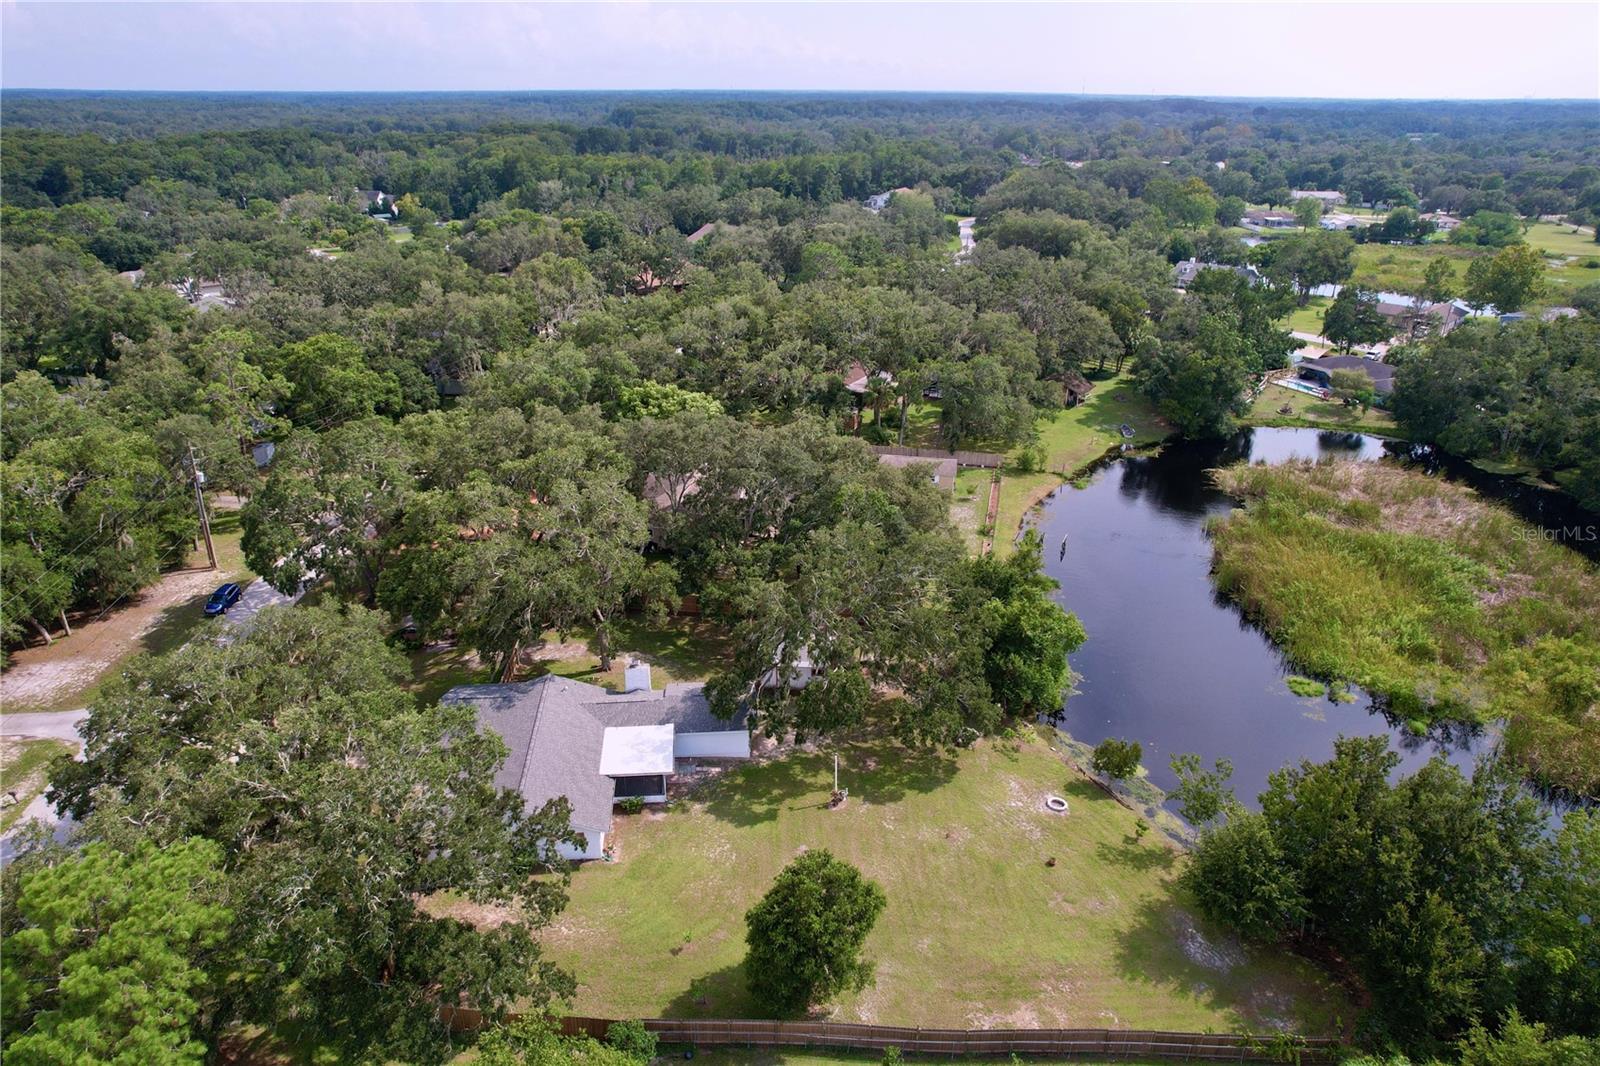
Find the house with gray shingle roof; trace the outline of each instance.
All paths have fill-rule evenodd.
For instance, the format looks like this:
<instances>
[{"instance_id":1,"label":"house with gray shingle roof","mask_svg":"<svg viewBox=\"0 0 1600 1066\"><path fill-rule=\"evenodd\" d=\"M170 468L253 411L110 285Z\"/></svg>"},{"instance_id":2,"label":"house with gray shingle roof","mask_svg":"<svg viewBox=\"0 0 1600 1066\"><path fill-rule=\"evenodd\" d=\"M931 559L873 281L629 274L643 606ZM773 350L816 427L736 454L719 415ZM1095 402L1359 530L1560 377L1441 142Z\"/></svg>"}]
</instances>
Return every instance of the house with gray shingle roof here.
<instances>
[{"instance_id":1,"label":"house with gray shingle roof","mask_svg":"<svg viewBox=\"0 0 1600 1066\"><path fill-rule=\"evenodd\" d=\"M604 857L615 801L634 797L648 803L663 803L680 759L750 757L750 739L743 712L727 721L713 715L700 684L670 684L660 691L651 687L649 666L631 661L625 671L624 693L550 674L527 682L460 686L447 692L442 701L472 705L480 728L496 731L508 747L508 756L496 774L495 786L518 792L531 812L554 798L565 796L571 807L570 823L585 839L581 849L562 845L557 849L567 858L578 860Z\"/></svg>"}]
</instances>

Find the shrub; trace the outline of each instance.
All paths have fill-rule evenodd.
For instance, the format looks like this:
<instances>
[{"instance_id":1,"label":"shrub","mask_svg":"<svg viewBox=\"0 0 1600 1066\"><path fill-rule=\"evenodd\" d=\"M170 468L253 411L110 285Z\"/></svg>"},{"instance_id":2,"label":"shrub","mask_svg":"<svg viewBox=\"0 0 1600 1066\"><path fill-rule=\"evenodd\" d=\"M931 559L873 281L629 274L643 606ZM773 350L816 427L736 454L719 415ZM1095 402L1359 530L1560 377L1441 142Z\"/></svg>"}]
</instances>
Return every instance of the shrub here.
<instances>
[{"instance_id":1,"label":"shrub","mask_svg":"<svg viewBox=\"0 0 1600 1066\"><path fill-rule=\"evenodd\" d=\"M644 808L644 802L642 798L636 797L627 797L617 801L616 805L622 814L638 814L642 812Z\"/></svg>"},{"instance_id":2,"label":"shrub","mask_svg":"<svg viewBox=\"0 0 1600 1066\"><path fill-rule=\"evenodd\" d=\"M880 1062L880 1066L901 1066L903 1059L901 1050L896 1046L891 1045L884 1048Z\"/></svg>"},{"instance_id":3,"label":"shrub","mask_svg":"<svg viewBox=\"0 0 1600 1066\"><path fill-rule=\"evenodd\" d=\"M644 1028L643 1023L637 1020L623 1020L612 1023L607 1029L605 1039L607 1044L642 1061L647 1062L655 1056L657 1044L657 1035Z\"/></svg>"}]
</instances>

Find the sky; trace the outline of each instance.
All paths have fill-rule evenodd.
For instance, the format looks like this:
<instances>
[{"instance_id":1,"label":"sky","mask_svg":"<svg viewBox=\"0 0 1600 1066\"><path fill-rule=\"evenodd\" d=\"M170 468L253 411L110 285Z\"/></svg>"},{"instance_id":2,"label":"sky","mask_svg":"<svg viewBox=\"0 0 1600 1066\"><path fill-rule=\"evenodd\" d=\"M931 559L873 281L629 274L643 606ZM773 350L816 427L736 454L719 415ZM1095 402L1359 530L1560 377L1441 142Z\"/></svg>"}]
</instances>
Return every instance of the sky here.
<instances>
[{"instance_id":1,"label":"sky","mask_svg":"<svg viewBox=\"0 0 1600 1066\"><path fill-rule=\"evenodd\" d=\"M535 90L568 89L927 90L1260 97L1385 98L1600 98L1600 1L1507 3L640 3L47 3L0 0L0 87L136 90Z\"/></svg>"}]
</instances>

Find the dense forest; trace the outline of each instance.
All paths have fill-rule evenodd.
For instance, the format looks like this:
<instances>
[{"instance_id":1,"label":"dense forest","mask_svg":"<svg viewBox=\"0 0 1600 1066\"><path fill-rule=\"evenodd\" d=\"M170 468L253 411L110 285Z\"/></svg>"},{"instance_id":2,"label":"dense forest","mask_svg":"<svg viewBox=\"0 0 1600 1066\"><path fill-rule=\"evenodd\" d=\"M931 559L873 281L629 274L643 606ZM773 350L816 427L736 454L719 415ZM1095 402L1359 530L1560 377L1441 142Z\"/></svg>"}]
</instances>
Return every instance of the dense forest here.
<instances>
[{"instance_id":1,"label":"dense forest","mask_svg":"<svg viewBox=\"0 0 1600 1066\"><path fill-rule=\"evenodd\" d=\"M911 746L961 745L1058 707L1083 627L1053 601L1035 537L1005 555L971 555L924 470L880 466L868 444L990 449L1029 464L1039 421L1076 401L1084 384L1127 376L1171 433L1208 438L1237 428L1256 384L1298 348L1287 321L1318 287L1350 280L1357 239L1311 226L1247 246L1237 225L1248 207L1289 205L1295 189L1333 190L1401 218L1383 238L1416 243L1415 211L1454 213L1492 264L1542 215L1582 228L1600 223L1600 120L1590 104L1408 104L823 94L196 95L7 92L0 179L3 637L9 647L50 640L74 612L113 609L182 560L197 533L193 484L238 498L248 565L284 592L315 582L329 603L277 616L246 641L140 663L100 696L86 755L55 793L102 843L83 859L118 879L118 855L154 853L196 886L231 878L233 923L197 909L203 971L241 975L177 1026L208 1041L234 1023L327 1025L350 1055L442 1061L449 1040L423 1011L441 982L491 1011L562 996L571 978L541 961L534 933L561 909L557 879L521 903L533 916L489 931L428 917L416 900L445 891L506 903L565 830L563 811L509 812L487 783L496 759L459 708L414 708L385 638L401 626L417 641L449 634L500 670L547 632L589 631L608 669L616 622L696 605L730 640L708 690L718 712L749 706L758 730L807 738L860 727L888 692L893 735ZM1373 1044L1436 1051L1514 1005L1558 1035L1600 1033L1600 1015L1562 974L1593 974L1600 942L1510 909L1518 861L1567 909L1559 864L1593 870L1593 832L1540 841L1496 779L1382 787L1386 756L1348 748L1333 771L1363 775L1362 848L1419 789L1447 799L1436 834L1395 860L1427 865L1463 823L1494 853L1481 912L1442 915L1372 886L1357 913L1315 895L1330 881L1294 820L1317 775L1285 772L1262 816L1237 820L1201 854L1216 869L1226 848L1299 873L1292 892L1263 875L1248 886L1265 904L1238 924L1276 938L1322 923L1333 943L1397 961L1365 972L1377 994L1416 1004L1447 978L1451 999L1430 1015L1375 1014ZM1396 347L1394 412L1408 435L1467 457L1518 461L1600 508L1600 285L1570 292L1571 316L1478 320ZM804 652L821 680L793 695L760 684ZM1175 288L1174 262L1256 266L1269 285L1221 268ZM1472 942L1472 966L1439 977L1441 942ZM355 748L394 777L350 774L341 752ZM41 1009L7 989L7 1028ZM328 891L325 909L300 905L302 877ZM975 218L976 246L963 252L957 219Z\"/></svg>"}]
</instances>

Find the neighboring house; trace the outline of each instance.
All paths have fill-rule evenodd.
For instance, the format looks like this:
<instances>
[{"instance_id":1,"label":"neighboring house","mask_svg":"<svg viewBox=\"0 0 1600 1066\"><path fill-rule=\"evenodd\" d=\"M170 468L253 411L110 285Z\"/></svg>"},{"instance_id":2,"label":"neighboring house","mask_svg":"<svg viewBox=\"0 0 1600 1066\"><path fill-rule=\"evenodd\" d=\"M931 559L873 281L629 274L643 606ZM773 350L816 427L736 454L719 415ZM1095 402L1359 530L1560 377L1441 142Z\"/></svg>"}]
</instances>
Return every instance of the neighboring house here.
<instances>
[{"instance_id":1,"label":"neighboring house","mask_svg":"<svg viewBox=\"0 0 1600 1066\"><path fill-rule=\"evenodd\" d=\"M131 286L137 287L141 282L144 276L144 271L141 267L132 270L124 271L118 273L118 278Z\"/></svg>"},{"instance_id":2,"label":"neighboring house","mask_svg":"<svg viewBox=\"0 0 1600 1066\"><path fill-rule=\"evenodd\" d=\"M1332 190L1291 190L1291 200L1314 199L1320 202L1325 209L1344 204L1347 200L1343 193Z\"/></svg>"},{"instance_id":3,"label":"neighboring house","mask_svg":"<svg viewBox=\"0 0 1600 1066\"><path fill-rule=\"evenodd\" d=\"M1434 330L1440 334L1448 333L1469 317L1470 309L1461 301L1445 301L1429 303L1409 294L1381 291L1373 294L1377 302L1377 310L1393 325L1395 334L1407 332L1411 316L1421 313L1434 319Z\"/></svg>"},{"instance_id":4,"label":"neighboring house","mask_svg":"<svg viewBox=\"0 0 1600 1066\"><path fill-rule=\"evenodd\" d=\"M1331 376L1334 371L1345 370L1356 370L1367 374L1380 398L1393 392L1394 369L1391 365L1372 359L1350 355L1334 355L1299 363L1295 367L1298 377L1324 388L1331 388Z\"/></svg>"},{"instance_id":5,"label":"neighboring house","mask_svg":"<svg viewBox=\"0 0 1600 1066\"><path fill-rule=\"evenodd\" d=\"M1372 219L1341 212L1332 212L1323 216L1318 223L1322 229L1333 231L1350 231L1367 227L1372 223Z\"/></svg>"},{"instance_id":6,"label":"neighboring house","mask_svg":"<svg viewBox=\"0 0 1600 1066\"><path fill-rule=\"evenodd\" d=\"M375 209L381 211L389 210L393 204L393 198L384 191L372 189L357 189L357 194L361 201L364 208L370 211Z\"/></svg>"},{"instance_id":7,"label":"neighboring house","mask_svg":"<svg viewBox=\"0 0 1600 1066\"><path fill-rule=\"evenodd\" d=\"M1251 210L1246 212L1241 221L1242 227L1258 231L1272 229L1293 229L1299 226L1298 220L1292 212L1273 210Z\"/></svg>"},{"instance_id":8,"label":"neighboring house","mask_svg":"<svg viewBox=\"0 0 1600 1066\"><path fill-rule=\"evenodd\" d=\"M663 690L651 689L649 666L630 661L625 670L625 692L619 693L551 674L528 682L461 686L446 692L442 702L472 705L480 727L496 731L510 752L494 778L496 786L518 792L531 812L555 797L566 797L571 806L570 824L585 837L583 847L558 846L565 858L578 860L603 858L612 825L612 807L616 800L636 798L648 803L664 803L679 760L698 758L748 759L752 750L743 712L728 722L713 716L700 684L670 684Z\"/></svg>"},{"instance_id":9,"label":"neighboring house","mask_svg":"<svg viewBox=\"0 0 1600 1066\"><path fill-rule=\"evenodd\" d=\"M1174 266L1174 276L1176 287L1186 288L1193 283L1203 270L1222 270L1234 272L1244 278L1253 286L1265 283L1265 277L1256 267L1248 265L1234 265L1211 262L1203 262L1193 258L1181 261Z\"/></svg>"},{"instance_id":10,"label":"neighboring house","mask_svg":"<svg viewBox=\"0 0 1600 1066\"><path fill-rule=\"evenodd\" d=\"M236 301L225 294L223 285L220 281L211 279L186 278L179 282L173 283L167 287L178 294L199 311L208 311L218 307L236 307Z\"/></svg>"},{"instance_id":11,"label":"neighboring house","mask_svg":"<svg viewBox=\"0 0 1600 1066\"><path fill-rule=\"evenodd\" d=\"M909 187L900 187L895 189L880 193L867 198L865 202L867 209L875 213L880 212L889 205L894 195L898 193L910 193L916 191Z\"/></svg>"},{"instance_id":12,"label":"neighboring house","mask_svg":"<svg viewBox=\"0 0 1600 1066\"><path fill-rule=\"evenodd\" d=\"M877 457L880 464L897 468L921 468L927 471L933 484L943 492L953 492L957 473L957 464L954 455L938 460L913 456L891 454L880 452Z\"/></svg>"},{"instance_id":13,"label":"neighboring house","mask_svg":"<svg viewBox=\"0 0 1600 1066\"><path fill-rule=\"evenodd\" d=\"M895 379L886 371L879 370L874 374L870 374L860 361L853 361L849 368L842 374L845 388L849 391L858 395L864 395L868 390L869 382L873 377L884 381L892 387Z\"/></svg>"},{"instance_id":14,"label":"neighboring house","mask_svg":"<svg viewBox=\"0 0 1600 1066\"><path fill-rule=\"evenodd\" d=\"M1424 213L1419 216L1420 220L1432 222L1438 231L1447 233L1456 229L1462 224L1462 220L1448 213L1435 211Z\"/></svg>"},{"instance_id":15,"label":"neighboring house","mask_svg":"<svg viewBox=\"0 0 1600 1066\"><path fill-rule=\"evenodd\" d=\"M685 237L685 242L692 245L697 243L717 230L721 224L714 221L706 223Z\"/></svg>"},{"instance_id":16,"label":"neighboring house","mask_svg":"<svg viewBox=\"0 0 1600 1066\"><path fill-rule=\"evenodd\" d=\"M774 656L774 666L762 678L760 684L763 689L772 689L781 688L786 684L791 691L803 690L816 678L822 676L824 670L812 661L808 647L803 647L784 675L780 677L779 670L785 648L784 644L780 643Z\"/></svg>"}]
</instances>

